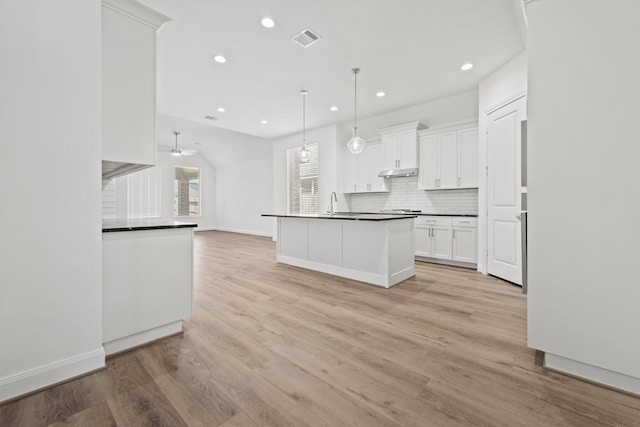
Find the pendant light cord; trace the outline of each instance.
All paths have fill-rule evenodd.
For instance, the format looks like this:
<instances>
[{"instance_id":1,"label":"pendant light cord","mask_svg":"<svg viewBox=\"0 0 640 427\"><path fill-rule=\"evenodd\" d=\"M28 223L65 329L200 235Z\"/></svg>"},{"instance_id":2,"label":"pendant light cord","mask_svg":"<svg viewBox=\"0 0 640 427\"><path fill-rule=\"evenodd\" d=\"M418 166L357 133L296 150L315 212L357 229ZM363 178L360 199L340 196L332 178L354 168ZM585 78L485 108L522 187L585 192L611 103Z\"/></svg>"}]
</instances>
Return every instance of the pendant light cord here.
<instances>
[{"instance_id":1,"label":"pendant light cord","mask_svg":"<svg viewBox=\"0 0 640 427\"><path fill-rule=\"evenodd\" d=\"M354 75L354 128L358 129L357 128L357 75L361 69L357 68L353 68L352 71Z\"/></svg>"},{"instance_id":2,"label":"pendant light cord","mask_svg":"<svg viewBox=\"0 0 640 427\"><path fill-rule=\"evenodd\" d=\"M301 91L303 103L303 139L305 151L307 149L306 132L306 96L307 92L303 90L304 91Z\"/></svg>"}]
</instances>

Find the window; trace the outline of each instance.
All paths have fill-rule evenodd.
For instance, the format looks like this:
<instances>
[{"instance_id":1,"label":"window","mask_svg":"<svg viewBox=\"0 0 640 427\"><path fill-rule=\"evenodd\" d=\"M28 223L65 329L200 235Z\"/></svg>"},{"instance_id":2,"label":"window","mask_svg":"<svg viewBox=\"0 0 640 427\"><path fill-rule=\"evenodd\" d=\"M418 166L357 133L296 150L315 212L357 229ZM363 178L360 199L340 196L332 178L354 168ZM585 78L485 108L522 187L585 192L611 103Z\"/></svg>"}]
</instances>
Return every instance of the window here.
<instances>
[{"instance_id":1,"label":"window","mask_svg":"<svg viewBox=\"0 0 640 427\"><path fill-rule=\"evenodd\" d=\"M174 216L198 216L201 214L200 209L200 185L199 168L189 167L175 166L174 193L175 193L174 202Z\"/></svg>"},{"instance_id":2,"label":"window","mask_svg":"<svg viewBox=\"0 0 640 427\"><path fill-rule=\"evenodd\" d=\"M300 163L299 156L300 147L295 147L287 150L288 193L288 212L294 214L314 214L318 213L318 143L307 143L307 148L312 152L311 160L307 163Z\"/></svg>"}]
</instances>

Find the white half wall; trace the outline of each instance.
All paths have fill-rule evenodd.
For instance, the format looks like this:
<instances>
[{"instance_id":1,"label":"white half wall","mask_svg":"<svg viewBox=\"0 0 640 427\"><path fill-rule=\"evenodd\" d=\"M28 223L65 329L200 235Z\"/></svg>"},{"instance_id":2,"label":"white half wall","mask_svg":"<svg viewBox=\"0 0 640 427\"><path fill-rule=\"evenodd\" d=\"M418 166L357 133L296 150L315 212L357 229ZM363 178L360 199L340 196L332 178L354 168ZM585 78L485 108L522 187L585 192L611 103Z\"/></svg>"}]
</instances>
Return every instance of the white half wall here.
<instances>
[{"instance_id":1,"label":"white half wall","mask_svg":"<svg viewBox=\"0 0 640 427\"><path fill-rule=\"evenodd\" d=\"M546 352L548 365L640 395L640 283L637 265L640 258L640 226L637 217L640 207L638 167L640 156L640 129L636 122L640 116L639 89L640 61L636 53L640 32L636 19L640 14L640 3L630 0L611 2L593 0L534 1L528 5L529 109L528 117L529 179L529 250L528 343L530 347Z\"/></svg>"},{"instance_id":2,"label":"white half wall","mask_svg":"<svg viewBox=\"0 0 640 427\"><path fill-rule=\"evenodd\" d=\"M477 224L478 250L478 271L487 274L486 252L487 246L487 219L486 215L487 201L487 177L484 171L487 164L487 140L486 136L487 122L487 113L492 110L519 95L527 93L527 59L526 52L522 52L479 83L479 103L478 112L479 134L479 161L480 183L478 191L478 220Z\"/></svg>"},{"instance_id":3,"label":"white half wall","mask_svg":"<svg viewBox=\"0 0 640 427\"><path fill-rule=\"evenodd\" d=\"M33 0L26 2L0 2L0 53L2 60L0 87L0 138L3 150L3 163L0 169L0 292L0 402L104 366L104 351L102 347L101 262L101 2L97 0Z\"/></svg>"}]
</instances>

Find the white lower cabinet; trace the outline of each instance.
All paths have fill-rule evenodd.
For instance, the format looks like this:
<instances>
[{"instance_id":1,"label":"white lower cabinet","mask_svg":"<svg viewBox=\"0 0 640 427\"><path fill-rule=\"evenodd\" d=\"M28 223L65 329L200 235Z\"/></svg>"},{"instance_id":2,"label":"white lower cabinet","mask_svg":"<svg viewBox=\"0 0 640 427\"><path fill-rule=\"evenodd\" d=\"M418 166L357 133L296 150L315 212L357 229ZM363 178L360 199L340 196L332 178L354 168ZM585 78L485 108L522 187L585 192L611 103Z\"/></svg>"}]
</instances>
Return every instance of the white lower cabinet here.
<instances>
[{"instance_id":1,"label":"white lower cabinet","mask_svg":"<svg viewBox=\"0 0 640 427\"><path fill-rule=\"evenodd\" d=\"M416 247L415 254L419 256L450 260L452 256L451 237L452 221L451 217L431 217L419 216L415 221L415 235Z\"/></svg>"},{"instance_id":2,"label":"white lower cabinet","mask_svg":"<svg viewBox=\"0 0 640 427\"><path fill-rule=\"evenodd\" d=\"M477 263L477 239L476 218L453 218L452 237L452 260L461 262L472 263Z\"/></svg>"},{"instance_id":3,"label":"white lower cabinet","mask_svg":"<svg viewBox=\"0 0 640 427\"><path fill-rule=\"evenodd\" d=\"M415 219L415 255L418 257L444 261L450 261L454 264L460 263L467 264L477 264L476 231L476 218L470 217L428 216L420 216Z\"/></svg>"}]
</instances>

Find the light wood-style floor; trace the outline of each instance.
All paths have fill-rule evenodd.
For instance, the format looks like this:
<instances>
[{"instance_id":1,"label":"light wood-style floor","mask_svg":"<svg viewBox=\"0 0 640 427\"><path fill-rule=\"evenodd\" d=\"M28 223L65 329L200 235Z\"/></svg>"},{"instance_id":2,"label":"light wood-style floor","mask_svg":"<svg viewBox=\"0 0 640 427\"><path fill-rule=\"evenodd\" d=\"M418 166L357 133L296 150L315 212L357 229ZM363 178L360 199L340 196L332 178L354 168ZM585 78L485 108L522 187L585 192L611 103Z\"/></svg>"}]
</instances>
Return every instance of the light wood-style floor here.
<instances>
[{"instance_id":1,"label":"light wood-style floor","mask_svg":"<svg viewBox=\"0 0 640 427\"><path fill-rule=\"evenodd\" d=\"M275 263L275 245L270 239L222 232L197 232L195 244L195 296L193 317L185 323L185 333L108 359L106 369L0 407L0 426L228 426L443 426L466 425L501 426L640 426L640 399L542 369L539 355L526 347L526 300L518 287L470 270L418 262L415 277L389 290Z\"/></svg>"}]
</instances>

